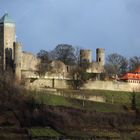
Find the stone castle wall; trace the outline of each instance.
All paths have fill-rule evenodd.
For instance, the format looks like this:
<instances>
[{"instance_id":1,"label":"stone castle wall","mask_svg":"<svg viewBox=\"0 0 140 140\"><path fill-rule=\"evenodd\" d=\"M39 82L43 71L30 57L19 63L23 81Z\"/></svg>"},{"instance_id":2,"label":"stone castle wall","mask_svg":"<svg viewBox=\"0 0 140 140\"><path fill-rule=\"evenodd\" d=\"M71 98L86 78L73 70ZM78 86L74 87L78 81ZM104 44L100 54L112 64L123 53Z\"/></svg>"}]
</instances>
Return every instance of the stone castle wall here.
<instances>
[{"instance_id":1,"label":"stone castle wall","mask_svg":"<svg viewBox=\"0 0 140 140\"><path fill-rule=\"evenodd\" d=\"M32 71L36 71L37 69L37 67L40 62L40 60L34 55L30 53L24 52L22 54L22 65L21 69L25 71L27 70Z\"/></svg>"},{"instance_id":2,"label":"stone castle wall","mask_svg":"<svg viewBox=\"0 0 140 140\"><path fill-rule=\"evenodd\" d=\"M108 90L117 91L127 91L131 92L135 91L136 92L140 92L140 84L138 83L129 83L125 82L113 81L89 81L81 88L84 89L88 89L92 90L93 89Z\"/></svg>"},{"instance_id":3,"label":"stone castle wall","mask_svg":"<svg viewBox=\"0 0 140 140\"><path fill-rule=\"evenodd\" d=\"M92 51L90 50L80 50L80 60L81 64L85 61L90 63L89 67L86 71L89 73L95 73L97 74L104 73L105 69L104 71L105 59L105 49L101 48L97 48L96 51L96 61L93 61L92 58Z\"/></svg>"},{"instance_id":4,"label":"stone castle wall","mask_svg":"<svg viewBox=\"0 0 140 140\"><path fill-rule=\"evenodd\" d=\"M3 50L3 44L4 46L3 37L4 39L3 32L4 28L3 30L3 24L0 24L0 53L1 51L0 56L0 69L4 68L3 67L3 52L2 54Z\"/></svg>"},{"instance_id":5,"label":"stone castle wall","mask_svg":"<svg viewBox=\"0 0 140 140\"><path fill-rule=\"evenodd\" d=\"M102 103L106 102L106 97L98 95L96 95L92 94L94 95L90 94L91 95L84 93L85 94L78 93L78 90L77 93L68 93L64 91L57 89L43 89L41 88L36 90L39 91L44 92L44 94L48 93L46 94L51 94L59 96L68 97L66 98L70 98L74 99L72 98L83 100L83 101L86 100L91 101L102 102Z\"/></svg>"},{"instance_id":6,"label":"stone castle wall","mask_svg":"<svg viewBox=\"0 0 140 140\"><path fill-rule=\"evenodd\" d=\"M38 67L40 63L40 59L39 59L34 55L32 53L22 52L22 56L21 69L21 74L22 78L38 78L39 77L37 71L38 71Z\"/></svg>"},{"instance_id":7,"label":"stone castle wall","mask_svg":"<svg viewBox=\"0 0 140 140\"><path fill-rule=\"evenodd\" d=\"M91 73L103 73L104 71L104 66L102 64L101 66L99 62L92 62L90 66L86 71L86 72Z\"/></svg>"},{"instance_id":8,"label":"stone castle wall","mask_svg":"<svg viewBox=\"0 0 140 140\"><path fill-rule=\"evenodd\" d=\"M66 89L70 88L70 83L69 85L70 80L58 79L51 79L47 78L49 79L44 78L40 78L33 81L30 80L30 78L27 84L26 83L27 87L28 88L32 89L47 88L52 88L63 89L61 88Z\"/></svg>"},{"instance_id":9,"label":"stone castle wall","mask_svg":"<svg viewBox=\"0 0 140 140\"><path fill-rule=\"evenodd\" d=\"M101 48L97 48L96 51L96 62L101 63L99 64L104 66L105 64L105 49Z\"/></svg>"},{"instance_id":10,"label":"stone castle wall","mask_svg":"<svg viewBox=\"0 0 140 140\"><path fill-rule=\"evenodd\" d=\"M92 51L90 50L80 50L80 61L82 64L82 61L86 61L87 62L92 63Z\"/></svg>"},{"instance_id":11,"label":"stone castle wall","mask_svg":"<svg viewBox=\"0 0 140 140\"><path fill-rule=\"evenodd\" d=\"M105 90L118 91L135 92L140 92L140 84L138 83L130 83L114 81L89 81L83 85L84 86L80 88L83 89L93 90L95 89L98 90ZM63 80L57 79L47 79L43 78L41 79L42 78L38 79L34 80L36 81L28 82L27 86L33 89L44 88L52 88L63 89L61 88L65 89L72 88L71 85L71 80L67 80L61 79Z\"/></svg>"},{"instance_id":12,"label":"stone castle wall","mask_svg":"<svg viewBox=\"0 0 140 140\"><path fill-rule=\"evenodd\" d=\"M8 48L12 50L10 50L11 52L11 58L9 58L13 60L13 45L16 40L15 35L15 24L13 23L0 23L0 50L1 54L0 55L2 59L0 62L2 66L0 66L4 68L2 69L5 70L6 68L6 52L7 54L6 49Z\"/></svg>"}]
</instances>

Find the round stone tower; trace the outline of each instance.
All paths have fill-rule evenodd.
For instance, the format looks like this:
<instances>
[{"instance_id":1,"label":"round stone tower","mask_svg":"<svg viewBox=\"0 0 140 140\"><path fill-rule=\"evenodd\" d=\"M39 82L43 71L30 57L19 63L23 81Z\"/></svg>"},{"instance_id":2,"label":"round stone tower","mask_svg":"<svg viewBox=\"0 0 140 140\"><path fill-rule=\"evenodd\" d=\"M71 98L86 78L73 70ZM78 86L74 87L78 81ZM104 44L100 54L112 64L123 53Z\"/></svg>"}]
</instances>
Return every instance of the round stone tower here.
<instances>
[{"instance_id":1,"label":"round stone tower","mask_svg":"<svg viewBox=\"0 0 140 140\"><path fill-rule=\"evenodd\" d=\"M85 62L93 63L92 62L92 51L90 50L80 50L80 63Z\"/></svg>"},{"instance_id":2,"label":"round stone tower","mask_svg":"<svg viewBox=\"0 0 140 140\"><path fill-rule=\"evenodd\" d=\"M22 55L22 46L20 42L15 42L14 45L14 63L15 77L16 80L19 81L21 80L21 69Z\"/></svg>"},{"instance_id":3,"label":"round stone tower","mask_svg":"<svg viewBox=\"0 0 140 140\"><path fill-rule=\"evenodd\" d=\"M104 65L105 65L105 49L101 48L97 48L96 51L96 60L99 64Z\"/></svg>"},{"instance_id":4,"label":"round stone tower","mask_svg":"<svg viewBox=\"0 0 140 140\"><path fill-rule=\"evenodd\" d=\"M1 67L0 69L2 70L6 70L7 66L8 66L12 67L13 55L13 45L16 40L15 35L15 24L14 22L7 13L0 19L0 67ZM9 64L10 63L12 64Z\"/></svg>"}]
</instances>

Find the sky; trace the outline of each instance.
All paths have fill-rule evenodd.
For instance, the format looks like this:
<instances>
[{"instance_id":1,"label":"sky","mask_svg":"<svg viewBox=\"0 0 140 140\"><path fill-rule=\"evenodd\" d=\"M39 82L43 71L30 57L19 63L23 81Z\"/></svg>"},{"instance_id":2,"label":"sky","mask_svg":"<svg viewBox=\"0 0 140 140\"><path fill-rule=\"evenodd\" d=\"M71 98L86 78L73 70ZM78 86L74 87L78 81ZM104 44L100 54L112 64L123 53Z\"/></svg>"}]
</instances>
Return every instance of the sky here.
<instances>
[{"instance_id":1,"label":"sky","mask_svg":"<svg viewBox=\"0 0 140 140\"><path fill-rule=\"evenodd\" d=\"M8 13L15 22L16 24L16 33L18 41L22 42L24 50L35 53L39 52L42 49L49 51L55 48L59 44L68 44L84 49L89 49L93 50L93 54L95 58L96 48L105 48L107 55L111 53L117 53L129 57L136 56L140 56L140 0L0 0L0 18L5 14L3 13Z\"/></svg>"}]
</instances>

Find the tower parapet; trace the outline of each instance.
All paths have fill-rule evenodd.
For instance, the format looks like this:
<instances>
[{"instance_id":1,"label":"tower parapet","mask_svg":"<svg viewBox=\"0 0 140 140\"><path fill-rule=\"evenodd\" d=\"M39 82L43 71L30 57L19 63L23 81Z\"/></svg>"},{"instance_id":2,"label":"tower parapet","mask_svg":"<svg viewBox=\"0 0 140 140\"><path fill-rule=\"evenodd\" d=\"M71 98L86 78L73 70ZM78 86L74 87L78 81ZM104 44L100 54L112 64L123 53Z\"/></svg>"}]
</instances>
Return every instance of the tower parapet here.
<instances>
[{"instance_id":1,"label":"tower parapet","mask_svg":"<svg viewBox=\"0 0 140 140\"><path fill-rule=\"evenodd\" d=\"M92 51L90 50L80 50L80 63L85 62L92 63Z\"/></svg>"},{"instance_id":2,"label":"tower parapet","mask_svg":"<svg viewBox=\"0 0 140 140\"><path fill-rule=\"evenodd\" d=\"M105 49L101 48L97 48L96 51L96 62L100 63L99 64L104 66L105 64Z\"/></svg>"}]
</instances>

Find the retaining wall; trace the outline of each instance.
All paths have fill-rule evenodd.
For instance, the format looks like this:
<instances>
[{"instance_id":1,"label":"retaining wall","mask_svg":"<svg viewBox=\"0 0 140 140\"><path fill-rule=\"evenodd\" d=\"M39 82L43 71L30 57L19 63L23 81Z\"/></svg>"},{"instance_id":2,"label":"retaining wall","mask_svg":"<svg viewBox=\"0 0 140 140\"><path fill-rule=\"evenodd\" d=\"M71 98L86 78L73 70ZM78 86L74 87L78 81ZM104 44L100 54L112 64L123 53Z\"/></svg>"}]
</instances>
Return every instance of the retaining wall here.
<instances>
[{"instance_id":1,"label":"retaining wall","mask_svg":"<svg viewBox=\"0 0 140 140\"><path fill-rule=\"evenodd\" d=\"M121 91L136 92L140 92L140 83L130 83L115 81L89 81L83 85L84 86L80 88L83 89L87 89L91 90L93 89L104 90ZM51 87L49 88L65 89L71 88L71 80L55 79L45 79L41 78L43 79L37 79L31 82L28 82L26 85L31 88L37 89L38 88L46 88Z\"/></svg>"}]
</instances>

